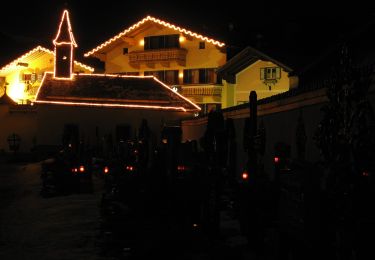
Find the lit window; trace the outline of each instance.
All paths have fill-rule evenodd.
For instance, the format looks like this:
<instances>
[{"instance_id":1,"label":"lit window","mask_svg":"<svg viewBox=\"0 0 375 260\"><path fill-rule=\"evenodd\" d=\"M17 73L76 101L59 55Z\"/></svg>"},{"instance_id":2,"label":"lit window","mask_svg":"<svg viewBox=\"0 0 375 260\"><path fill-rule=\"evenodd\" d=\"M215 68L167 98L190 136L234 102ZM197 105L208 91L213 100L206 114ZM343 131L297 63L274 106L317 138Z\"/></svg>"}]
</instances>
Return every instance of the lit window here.
<instances>
[{"instance_id":1,"label":"lit window","mask_svg":"<svg viewBox=\"0 0 375 260\"><path fill-rule=\"evenodd\" d=\"M183 76L183 80L184 84L212 84L216 83L217 79L216 75L215 70L214 68L203 68L199 69L192 69L184 70Z\"/></svg>"},{"instance_id":2,"label":"lit window","mask_svg":"<svg viewBox=\"0 0 375 260\"><path fill-rule=\"evenodd\" d=\"M157 78L165 83L169 85L175 85L179 84L178 74L178 70L164 70L160 71L145 71L144 74L146 76L153 76Z\"/></svg>"},{"instance_id":3,"label":"lit window","mask_svg":"<svg viewBox=\"0 0 375 260\"><path fill-rule=\"evenodd\" d=\"M21 74L21 81L26 82L27 81L31 81L32 75L33 74L25 73L23 74Z\"/></svg>"},{"instance_id":4,"label":"lit window","mask_svg":"<svg viewBox=\"0 0 375 260\"><path fill-rule=\"evenodd\" d=\"M260 79L263 80L276 80L281 78L281 68L279 67L267 67L265 68L261 68L260 71Z\"/></svg>"},{"instance_id":5,"label":"lit window","mask_svg":"<svg viewBox=\"0 0 375 260\"><path fill-rule=\"evenodd\" d=\"M179 38L181 37L177 34L175 35L167 35L153 36L145 37L144 40L144 50L157 49L179 48L180 48L180 43Z\"/></svg>"}]
</instances>

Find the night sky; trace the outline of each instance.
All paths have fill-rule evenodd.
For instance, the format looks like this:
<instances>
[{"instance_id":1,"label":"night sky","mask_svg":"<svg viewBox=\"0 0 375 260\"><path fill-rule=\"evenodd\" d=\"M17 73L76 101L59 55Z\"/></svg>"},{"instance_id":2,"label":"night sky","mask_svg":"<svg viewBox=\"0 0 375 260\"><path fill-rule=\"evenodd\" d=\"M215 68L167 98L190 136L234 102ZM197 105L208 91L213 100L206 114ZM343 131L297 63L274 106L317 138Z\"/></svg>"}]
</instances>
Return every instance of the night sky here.
<instances>
[{"instance_id":1,"label":"night sky","mask_svg":"<svg viewBox=\"0 0 375 260\"><path fill-rule=\"evenodd\" d=\"M225 4L214 1L146 1L142 0L132 1L102 1L99 5L92 1L80 0L82 1L50 1L20 2L16 1L8 2L9 8L2 10L0 33L0 59L1 65L27 50L39 44L52 49L52 40L56 32L63 8L69 8L75 37L79 46L77 50L77 59L84 61L82 54L140 20L146 16L150 15L225 42L229 48L230 55L236 53L248 45L259 49L269 55L294 68L304 66L342 39L359 29L364 24L374 21L375 15L375 10L372 6L347 4L342 3L330 6L315 1L310 4L304 1L299 4L289 4L279 0L278 4L265 1L256 1L248 2L253 6L245 7L242 1L232 0Z\"/></svg>"}]
</instances>

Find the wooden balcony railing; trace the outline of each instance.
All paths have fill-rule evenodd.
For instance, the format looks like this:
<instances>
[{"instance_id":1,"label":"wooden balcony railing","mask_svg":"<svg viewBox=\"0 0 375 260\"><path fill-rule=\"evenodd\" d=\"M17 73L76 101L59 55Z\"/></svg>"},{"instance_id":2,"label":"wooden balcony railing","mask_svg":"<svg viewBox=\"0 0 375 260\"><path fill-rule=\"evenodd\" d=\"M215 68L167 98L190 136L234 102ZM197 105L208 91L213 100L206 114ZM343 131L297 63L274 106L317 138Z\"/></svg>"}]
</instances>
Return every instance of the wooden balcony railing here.
<instances>
[{"instance_id":1,"label":"wooden balcony railing","mask_svg":"<svg viewBox=\"0 0 375 260\"><path fill-rule=\"evenodd\" d=\"M212 85L203 85L201 86L183 86L182 89L182 95L187 96L221 96L222 90L222 86Z\"/></svg>"},{"instance_id":2,"label":"wooden balcony railing","mask_svg":"<svg viewBox=\"0 0 375 260\"><path fill-rule=\"evenodd\" d=\"M154 50L138 51L130 52L129 55L129 62L131 65L135 65L137 66L142 63L167 63L175 61L176 62L181 66L185 66L186 62L186 58L187 50L185 49L180 48L176 48L174 49L162 49Z\"/></svg>"}]
</instances>

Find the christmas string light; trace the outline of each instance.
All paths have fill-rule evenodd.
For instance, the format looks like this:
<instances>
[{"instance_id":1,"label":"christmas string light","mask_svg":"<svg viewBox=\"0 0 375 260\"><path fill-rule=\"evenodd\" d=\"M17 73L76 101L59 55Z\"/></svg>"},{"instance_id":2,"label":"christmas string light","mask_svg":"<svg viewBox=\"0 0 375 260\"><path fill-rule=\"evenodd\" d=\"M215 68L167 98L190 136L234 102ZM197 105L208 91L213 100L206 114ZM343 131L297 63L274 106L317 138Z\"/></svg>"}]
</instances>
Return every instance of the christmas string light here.
<instances>
[{"instance_id":1,"label":"christmas string light","mask_svg":"<svg viewBox=\"0 0 375 260\"><path fill-rule=\"evenodd\" d=\"M105 47L135 29L139 27L143 24L148 21L151 21L177 31L184 34L189 35L196 38L207 42L217 46L222 47L226 45L223 43L209 38L180 27L161 20L150 16L147 16L147 17L143 19L137 23L113 37L108 40L107 41L88 52L84 54L85 58L95 53L101 49Z\"/></svg>"}]
</instances>

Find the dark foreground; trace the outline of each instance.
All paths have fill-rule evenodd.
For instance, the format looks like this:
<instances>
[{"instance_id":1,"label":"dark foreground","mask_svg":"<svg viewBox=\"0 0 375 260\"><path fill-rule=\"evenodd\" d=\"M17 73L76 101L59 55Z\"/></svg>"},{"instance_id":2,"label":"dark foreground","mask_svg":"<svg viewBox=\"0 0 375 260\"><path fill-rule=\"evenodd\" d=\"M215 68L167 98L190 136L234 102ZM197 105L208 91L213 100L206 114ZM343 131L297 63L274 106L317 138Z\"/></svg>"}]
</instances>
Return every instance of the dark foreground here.
<instances>
[{"instance_id":1,"label":"dark foreground","mask_svg":"<svg viewBox=\"0 0 375 260\"><path fill-rule=\"evenodd\" d=\"M220 227L220 234L214 237L209 237L202 232L199 226L192 226L190 231L183 228L166 201L161 198L150 198L147 191L136 199L138 206L133 207L122 206L121 212L121 225L117 225L115 229L122 229L120 239L107 230L114 230L105 225L105 221L100 213L100 207L103 191L103 180L93 174L91 191L72 192L68 194L51 196L47 198L40 195L41 185L41 166L39 162L30 164L0 164L0 259L132 259L153 258L157 256L172 259L254 259L251 252L247 246L247 239L241 235L238 221L233 216L229 206L220 213L221 222ZM114 219L111 223L120 223Z\"/></svg>"}]
</instances>

